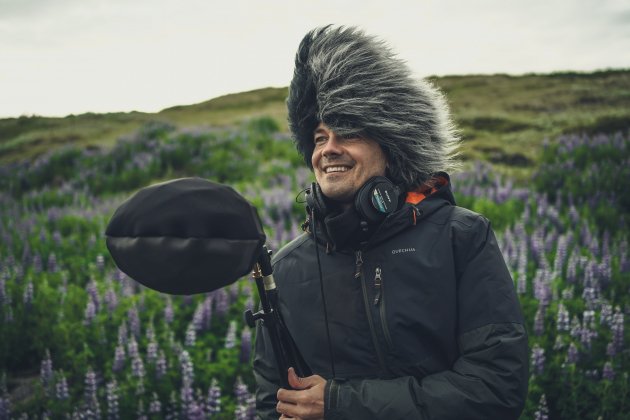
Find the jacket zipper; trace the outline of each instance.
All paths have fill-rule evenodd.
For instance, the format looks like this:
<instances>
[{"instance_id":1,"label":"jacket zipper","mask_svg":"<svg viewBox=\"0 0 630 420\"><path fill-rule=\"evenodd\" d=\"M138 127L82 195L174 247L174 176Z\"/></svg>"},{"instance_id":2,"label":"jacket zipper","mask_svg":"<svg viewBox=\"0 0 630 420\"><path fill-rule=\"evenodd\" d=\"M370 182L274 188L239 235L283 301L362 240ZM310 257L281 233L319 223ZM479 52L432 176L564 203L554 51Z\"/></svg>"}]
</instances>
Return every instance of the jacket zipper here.
<instances>
[{"instance_id":1,"label":"jacket zipper","mask_svg":"<svg viewBox=\"0 0 630 420\"><path fill-rule=\"evenodd\" d=\"M361 282L365 308L372 339L374 347L376 351L379 364L382 371L384 373L388 372L378 341L375 329L370 306L369 304L366 283L362 278L362 265L363 263L361 251L356 251L356 259L355 278L360 280Z\"/></svg>"},{"instance_id":2,"label":"jacket zipper","mask_svg":"<svg viewBox=\"0 0 630 420\"><path fill-rule=\"evenodd\" d=\"M390 352L393 348L391 336L389 331L386 317L385 304L384 288L383 283L382 270L380 267L376 267L375 271L374 284L376 293L375 294L374 305L378 307L383 334L386 340Z\"/></svg>"}]
</instances>

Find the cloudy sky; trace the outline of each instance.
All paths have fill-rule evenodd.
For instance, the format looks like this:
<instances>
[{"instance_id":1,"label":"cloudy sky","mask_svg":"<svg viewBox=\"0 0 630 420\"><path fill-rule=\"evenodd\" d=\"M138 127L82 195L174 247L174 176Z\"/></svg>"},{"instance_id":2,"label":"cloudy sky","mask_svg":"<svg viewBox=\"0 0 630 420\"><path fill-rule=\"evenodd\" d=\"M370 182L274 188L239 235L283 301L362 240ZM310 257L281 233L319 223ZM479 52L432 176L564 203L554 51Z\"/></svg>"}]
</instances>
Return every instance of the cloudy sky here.
<instances>
[{"instance_id":1,"label":"cloudy sky","mask_svg":"<svg viewBox=\"0 0 630 420\"><path fill-rule=\"evenodd\" d=\"M153 112L175 105L197 103L220 95L270 86L287 86L291 77L293 56L302 36L314 27L329 23L361 26L366 32L385 38L419 76L482 73L521 73L614 68L630 68L630 3L626 0L417 0L402 1L336 0L311 1L291 0L66 0L0 0L0 117L31 115L61 116L86 112L142 111Z\"/></svg>"}]
</instances>

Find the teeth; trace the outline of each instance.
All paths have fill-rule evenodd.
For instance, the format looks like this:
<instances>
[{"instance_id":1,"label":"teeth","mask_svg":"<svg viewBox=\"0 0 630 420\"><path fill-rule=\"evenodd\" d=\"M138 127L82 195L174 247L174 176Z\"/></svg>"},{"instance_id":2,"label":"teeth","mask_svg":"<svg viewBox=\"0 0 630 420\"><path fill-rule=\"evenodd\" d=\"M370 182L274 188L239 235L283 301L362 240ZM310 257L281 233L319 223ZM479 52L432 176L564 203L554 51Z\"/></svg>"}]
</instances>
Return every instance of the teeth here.
<instances>
[{"instance_id":1,"label":"teeth","mask_svg":"<svg viewBox=\"0 0 630 420\"><path fill-rule=\"evenodd\" d=\"M334 167L329 167L325 169L326 174L327 173L338 172L344 172L348 170L349 169L348 167L340 166L336 166Z\"/></svg>"}]
</instances>

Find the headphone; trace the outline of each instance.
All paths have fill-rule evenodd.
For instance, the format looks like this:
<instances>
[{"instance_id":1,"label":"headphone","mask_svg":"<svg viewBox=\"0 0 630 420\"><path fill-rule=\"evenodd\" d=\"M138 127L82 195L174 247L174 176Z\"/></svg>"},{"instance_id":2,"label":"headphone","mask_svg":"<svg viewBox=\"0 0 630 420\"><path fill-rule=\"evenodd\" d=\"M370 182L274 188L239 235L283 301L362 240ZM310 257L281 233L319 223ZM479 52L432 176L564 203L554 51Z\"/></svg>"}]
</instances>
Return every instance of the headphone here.
<instances>
[{"instance_id":1,"label":"headphone","mask_svg":"<svg viewBox=\"0 0 630 420\"><path fill-rule=\"evenodd\" d=\"M369 179L358 191L355 195L354 206L362 220L370 224L378 223L384 219L388 215L397 209L400 193L400 188L396 186L387 178L383 176L377 176ZM330 210L327 204L327 199L322 192L319 184L312 182L311 187L306 189L306 202L308 211L313 210L322 218L326 216Z\"/></svg>"}]
</instances>

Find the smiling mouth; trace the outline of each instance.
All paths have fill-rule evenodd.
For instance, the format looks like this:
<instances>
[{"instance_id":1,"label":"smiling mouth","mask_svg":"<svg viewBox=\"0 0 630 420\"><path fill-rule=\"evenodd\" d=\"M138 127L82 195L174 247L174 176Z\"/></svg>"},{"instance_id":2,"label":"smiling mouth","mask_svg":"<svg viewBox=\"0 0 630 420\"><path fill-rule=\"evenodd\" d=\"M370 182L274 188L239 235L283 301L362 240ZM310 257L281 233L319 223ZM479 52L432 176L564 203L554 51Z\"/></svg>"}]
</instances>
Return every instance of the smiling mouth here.
<instances>
[{"instance_id":1,"label":"smiling mouth","mask_svg":"<svg viewBox=\"0 0 630 420\"><path fill-rule=\"evenodd\" d=\"M328 174L333 173L339 173L348 171L348 170L352 168L345 166L332 166L324 168L324 173Z\"/></svg>"}]
</instances>

